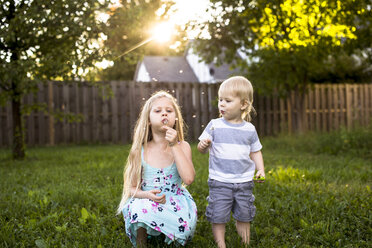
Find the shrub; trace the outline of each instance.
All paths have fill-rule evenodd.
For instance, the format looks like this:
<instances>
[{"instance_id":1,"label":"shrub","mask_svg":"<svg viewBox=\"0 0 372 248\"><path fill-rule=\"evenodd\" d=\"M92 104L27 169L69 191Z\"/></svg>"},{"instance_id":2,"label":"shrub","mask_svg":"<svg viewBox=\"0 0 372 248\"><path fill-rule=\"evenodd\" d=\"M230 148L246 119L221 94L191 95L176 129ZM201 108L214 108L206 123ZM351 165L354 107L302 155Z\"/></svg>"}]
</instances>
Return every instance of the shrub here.
<instances>
[{"instance_id":1,"label":"shrub","mask_svg":"<svg viewBox=\"0 0 372 248\"><path fill-rule=\"evenodd\" d=\"M317 149L316 149L318 153L326 153L334 155L338 155L342 154L354 156L367 158L368 159L372 159L372 125L368 125L370 126L364 128L360 127L353 129L349 131L343 127L339 130L317 136Z\"/></svg>"}]
</instances>

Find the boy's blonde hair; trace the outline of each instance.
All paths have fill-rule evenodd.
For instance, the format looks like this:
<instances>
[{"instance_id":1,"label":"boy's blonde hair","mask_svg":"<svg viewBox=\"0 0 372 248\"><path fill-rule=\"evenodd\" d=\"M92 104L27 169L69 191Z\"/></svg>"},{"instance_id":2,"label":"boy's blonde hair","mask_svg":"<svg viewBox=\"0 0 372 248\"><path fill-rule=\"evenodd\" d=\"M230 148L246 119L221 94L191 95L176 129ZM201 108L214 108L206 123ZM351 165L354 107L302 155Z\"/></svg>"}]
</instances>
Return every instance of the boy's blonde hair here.
<instances>
[{"instance_id":1,"label":"boy's blonde hair","mask_svg":"<svg viewBox=\"0 0 372 248\"><path fill-rule=\"evenodd\" d=\"M120 214L126 202L130 197L130 190L133 185L135 185L138 191L139 187L140 189L142 168L141 163L141 153L142 147L146 147L148 141L152 140L152 134L151 127L149 119L150 112L153 105L154 101L160 98L165 97L171 100L173 106L175 111L176 117L176 122L173 128L177 131L178 137L179 142L184 140L184 121L180 109L176 99L170 94L165 91L161 90L162 91L155 92L145 103L142 108L137 121L134 129L133 140L132 146L125 166L123 176L124 180L122 198L117 211L117 214Z\"/></svg>"},{"instance_id":2,"label":"boy's blonde hair","mask_svg":"<svg viewBox=\"0 0 372 248\"><path fill-rule=\"evenodd\" d=\"M229 78L222 83L219 88L218 94L219 96L223 93L226 94L230 94L234 96L238 97L241 99L242 103L247 103L247 108L244 109L241 114L242 119L244 119L249 122L251 121L251 113L255 114L256 112L253 106L253 87L250 81L244 77L240 76L235 76Z\"/></svg>"}]
</instances>

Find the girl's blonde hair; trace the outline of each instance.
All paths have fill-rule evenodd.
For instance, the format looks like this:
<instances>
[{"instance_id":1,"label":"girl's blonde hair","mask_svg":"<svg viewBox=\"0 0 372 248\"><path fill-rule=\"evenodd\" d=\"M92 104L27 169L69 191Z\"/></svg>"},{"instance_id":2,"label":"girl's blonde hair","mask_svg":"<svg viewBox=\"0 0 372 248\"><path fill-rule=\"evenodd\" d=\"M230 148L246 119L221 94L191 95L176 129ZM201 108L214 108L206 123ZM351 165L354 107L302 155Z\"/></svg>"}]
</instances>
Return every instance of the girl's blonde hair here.
<instances>
[{"instance_id":1,"label":"girl's blonde hair","mask_svg":"<svg viewBox=\"0 0 372 248\"><path fill-rule=\"evenodd\" d=\"M244 109L241 114L242 119L244 119L249 122L251 121L252 117L251 118L251 113L255 114L256 112L253 106L253 87L250 81L244 77L240 76L235 76L226 80L220 85L218 93L219 97L222 94L230 94L232 95L240 98L242 102L246 102L248 107Z\"/></svg>"},{"instance_id":2,"label":"girl's blonde hair","mask_svg":"<svg viewBox=\"0 0 372 248\"><path fill-rule=\"evenodd\" d=\"M142 147L146 147L148 141L152 140L152 134L151 127L149 119L150 112L152 108L154 101L160 98L165 97L171 101L175 111L176 117L176 122L173 128L177 131L178 137L179 142L184 140L184 121L178 104L176 99L170 94L165 91L161 90L162 91L155 92L145 103L142 108L135 126L134 130L132 147L128 156L126 164L124 169L123 176L124 181L123 186L123 191L121 201L118 208L117 213L118 215L122 210L126 202L130 197L130 190L135 184L136 190L140 189L142 168L141 163L141 153Z\"/></svg>"}]
</instances>

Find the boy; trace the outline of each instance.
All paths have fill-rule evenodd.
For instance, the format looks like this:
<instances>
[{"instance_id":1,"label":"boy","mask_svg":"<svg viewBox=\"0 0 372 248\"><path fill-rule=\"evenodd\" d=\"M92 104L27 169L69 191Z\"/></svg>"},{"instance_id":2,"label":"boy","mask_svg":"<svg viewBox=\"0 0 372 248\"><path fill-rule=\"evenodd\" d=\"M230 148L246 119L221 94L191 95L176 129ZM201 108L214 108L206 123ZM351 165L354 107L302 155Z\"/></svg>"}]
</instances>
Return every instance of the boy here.
<instances>
[{"instance_id":1,"label":"boy","mask_svg":"<svg viewBox=\"0 0 372 248\"><path fill-rule=\"evenodd\" d=\"M211 120L199 138L200 141L197 148L201 153L205 153L210 149L209 166L209 175L208 184L209 188L208 205L206 211L206 217L212 224L212 229L215 240L219 248L225 248L225 225L229 221L231 210L236 221L237 232L242 238L243 244L249 244L250 236L250 223L253 219L255 215L254 197L252 191L254 186L253 179L256 168L257 170L256 177L265 177L264 166L261 150L262 146L259 140L255 127L249 122L251 119L250 113L254 111L253 104L253 88L250 82L244 77L239 76L229 78L222 83L218 91L219 99L218 106L221 118Z\"/></svg>"}]
</instances>

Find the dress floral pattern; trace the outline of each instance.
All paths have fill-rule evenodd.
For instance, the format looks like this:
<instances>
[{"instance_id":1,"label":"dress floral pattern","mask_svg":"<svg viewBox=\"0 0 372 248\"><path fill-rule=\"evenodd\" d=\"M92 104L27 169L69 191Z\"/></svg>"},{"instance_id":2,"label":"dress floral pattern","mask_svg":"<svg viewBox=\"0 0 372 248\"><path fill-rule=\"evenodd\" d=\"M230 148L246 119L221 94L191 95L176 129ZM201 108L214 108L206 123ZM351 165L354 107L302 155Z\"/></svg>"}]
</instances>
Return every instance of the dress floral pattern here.
<instances>
[{"instance_id":1,"label":"dress floral pattern","mask_svg":"<svg viewBox=\"0 0 372 248\"><path fill-rule=\"evenodd\" d=\"M165 168L155 168L145 162L143 156L143 147L142 150L142 177L141 188L145 191L153 189L160 189L162 194L166 194L166 204L161 204L148 199L133 198L129 199L123 209L126 233L135 247L136 241L137 229L141 227L146 229L148 235L157 236L163 233L165 236L165 243L169 244L175 241L184 246L192 237L196 228L197 214L197 210L196 205L192 197L185 187L182 186L182 181L178 173L177 168L175 163Z\"/></svg>"}]
</instances>

